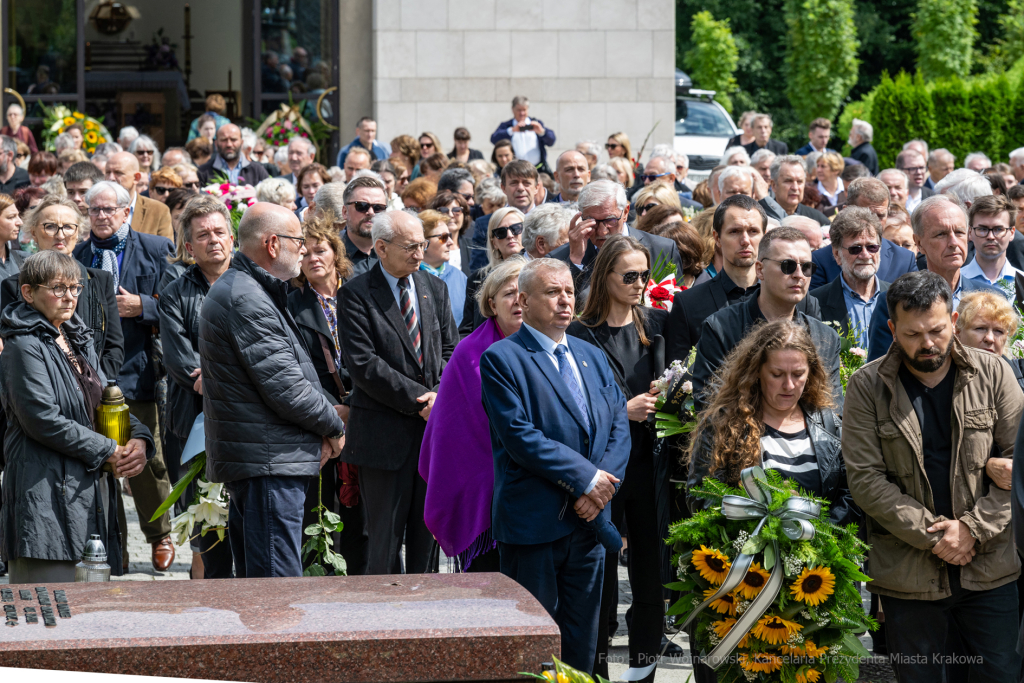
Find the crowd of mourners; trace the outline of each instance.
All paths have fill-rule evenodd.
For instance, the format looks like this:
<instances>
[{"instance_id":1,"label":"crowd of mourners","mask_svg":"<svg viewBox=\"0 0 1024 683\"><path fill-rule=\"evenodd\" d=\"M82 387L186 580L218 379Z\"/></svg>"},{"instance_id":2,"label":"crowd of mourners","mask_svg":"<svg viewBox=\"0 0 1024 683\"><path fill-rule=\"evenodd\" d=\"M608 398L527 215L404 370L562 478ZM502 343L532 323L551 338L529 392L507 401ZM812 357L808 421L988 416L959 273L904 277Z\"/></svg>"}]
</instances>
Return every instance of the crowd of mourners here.
<instances>
[{"instance_id":1,"label":"crowd of mourners","mask_svg":"<svg viewBox=\"0 0 1024 683\"><path fill-rule=\"evenodd\" d=\"M961 160L918 139L907 142L892 168L880 168L868 122L853 120L846 157L828 119L815 119L796 154L772 136L772 117L749 111L708 177L690 178L688 157L665 144L635 151L625 132L549 155L557 137L519 96L482 153L465 127L455 128L451 147L431 132L379 141L376 121L365 117L332 163L303 135L277 149L225 117L223 99L213 95L182 146L163 149L130 126L87 156L75 125L56 139L56 152L40 151L18 105L11 105L0 138L0 394L4 423L0 556L13 584L71 581L89 535L101 535L114 576L129 569L124 496L132 496L156 571L174 562L170 512L154 515L186 470L181 453L200 413L205 421L206 480L224 487L230 502L226 537L194 534L191 579L301 576L312 560L300 548L320 502L344 522L332 545L352 574L414 573L447 571L504 573L532 592L560 626L565 663L607 676L609 636L617 630L618 564L626 565L633 598L626 616L632 667L674 652L670 556L668 526L707 504L688 493L708 476L735 485L746 467L773 468L828 503L832 522L857 525L867 544L875 652L889 653L901 681L1018 680L1022 525L1010 521L1024 511L1013 455L1024 401L1024 335L1018 335L1024 283L1024 147L997 161L977 152ZM675 359L687 365L697 423L692 435L659 440L653 426L658 380ZM130 433L120 443L97 432L96 410L114 383L130 408ZM209 185L253 186L256 199L237 220ZM674 267L674 297L652 306L651 275ZM843 349L868 361L846 380L841 371ZM933 661L933 652L974 656L969 665ZM716 674L699 664L696 679L713 682Z\"/></svg>"}]
</instances>

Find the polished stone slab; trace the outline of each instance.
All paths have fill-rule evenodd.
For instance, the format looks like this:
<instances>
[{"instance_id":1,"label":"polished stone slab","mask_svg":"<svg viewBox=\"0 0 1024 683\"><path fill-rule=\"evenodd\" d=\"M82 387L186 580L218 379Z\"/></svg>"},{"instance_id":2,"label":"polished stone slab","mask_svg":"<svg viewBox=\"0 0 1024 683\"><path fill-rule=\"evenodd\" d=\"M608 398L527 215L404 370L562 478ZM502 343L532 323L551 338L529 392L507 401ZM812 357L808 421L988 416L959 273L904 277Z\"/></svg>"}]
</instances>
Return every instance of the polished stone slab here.
<instances>
[{"instance_id":1,"label":"polished stone slab","mask_svg":"<svg viewBox=\"0 0 1024 683\"><path fill-rule=\"evenodd\" d=\"M65 590L70 618L58 618L55 626L26 623L24 607L39 609L36 586L11 586L19 622L14 626L0 627L0 662L9 667L248 681L422 681L511 680L518 671L540 671L540 664L559 652L559 630L545 610L525 589L501 574L474 573L347 577L254 579L137 583L48 584L47 591ZM21 589L31 589L31 600L22 600Z\"/></svg>"}]
</instances>

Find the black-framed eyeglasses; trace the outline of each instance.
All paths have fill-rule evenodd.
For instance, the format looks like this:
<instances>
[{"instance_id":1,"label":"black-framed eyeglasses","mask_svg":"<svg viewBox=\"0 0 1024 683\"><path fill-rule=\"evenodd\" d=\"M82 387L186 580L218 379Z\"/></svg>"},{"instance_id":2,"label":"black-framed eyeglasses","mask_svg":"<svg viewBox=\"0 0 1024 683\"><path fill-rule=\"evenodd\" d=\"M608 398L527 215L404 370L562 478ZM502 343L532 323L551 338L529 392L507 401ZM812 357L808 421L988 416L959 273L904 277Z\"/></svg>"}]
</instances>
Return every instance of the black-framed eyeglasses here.
<instances>
[{"instance_id":1,"label":"black-framed eyeglasses","mask_svg":"<svg viewBox=\"0 0 1024 683\"><path fill-rule=\"evenodd\" d=\"M372 207L375 214L384 213L387 209L387 204L377 204L359 201L353 201L348 203L361 213L368 213Z\"/></svg>"},{"instance_id":2,"label":"black-framed eyeglasses","mask_svg":"<svg viewBox=\"0 0 1024 683\"><path fill-rule=\"evenodd\" d=\"M866 249L869 254L875 254L880 251L881 245L879 244L870 244L866 245L853 245L849 247L842 247L851 255L856 256Z\"/></svg>"},{"instance_id":3,"label":"black-framed eyeglasses","mask_svg":"<svg viewBox=\"0 0 1024 683\"><path fill-rule=\"evenodd\" d=\"M638 216L643 216L646 212L659 205L658 203L652 202L636 208L636 212Z\"/></svg>"},{"instance_id":4,"label":"black-framed eyeglasses","mask_svg":"<svg viewBox=\"0 0 1024 683\"><path fill-rule=\"evenodd\" d=\"M277 238L292 240L298 242L300 247L304 246L306 241L305 237L296 237L288 235L278 234L274 234Z\"/></svg>"},{"instance_id":5,"label":"black-framed eyeglasses","mask_svg":"<svg viewBox=\"0 0 1024 683\"><path fill-rule=\"evenodd\" d=\"M435 210L444 215L448 215L450 214L454 216L460 215L462 212L462 208L457 206L458 207L441 207Z\"/></svg>"},{"instance_id":6,"label":"black-framed eyeglasses","mask_svg":"<svg viewBox=\"0 0 1024 683\"><path fill-rule=\"evenodd\" d=\"M70 291L73 298L78 298L84 288L81 284L69 285L59 284L54 286L44 285L40 285L40 287L51 290L57 298L62 298Z\"/></svg>"},{"instance_id":7,"label":"black-framed eyeglasses","mask_svg":"<svg viewBox=\"0 0 1024 683\"><path fill-rule=\"evenodd\" d=\"M407 253L414 253L418 251L423 251L429 246L429 241L422 242L405 245L396 245ZM381 240L389 244L394 244L389 240Z\"/></svg>"},{"instance_id":8,"label":"black-framed eyeglasses","mask_svg":"<svg viewBox=\"0 0 1024 683\"><path fill-rule=\"evenodd\" d=\"M163 195L168 194L172 191L178 188L163 186L154 186L150 188L151 193L155 193Z\"/></svg>"},{"instance_id":9,"label":"black-framed eyeglasses","mask_svg":"<svg viewBox=\"0 0 1024 683\"><path fill-rule=\"evenodd\" d=\"M450 241L454 240L450 232L445 232L432 235L426 238L428 242L432 239L436 239L440 245Z\"/></svg>"},{"instance_id":10,"label":"black-framed eyeglasses","mask_svg":"<svg viewBox=\"0 0 1024 683\"><path fill-rule=\"evenodd\" d=\"M76 234L79 229L78 225L72 223L61 225L54 223L43 223L41 227L44 233L50 236L55 236L61 233L69 235Z\"/></svg>"},{"instance_id":11,"label":"black-framed eyeglasses","mask_svg":"<svg viewBox=\"0 0 1024 683\"><path fill-rule=\"evenodd\" d=\"M812 277L816 271L817 265L811 261L800 263L793 259L775 260L777 259L764 258L763 261L773 261L779 264L781 272L786 275L793 275L799 267L804 277Z\"/></svg>"},{"instance_id":12,"label":"black-framed eyeglasses","mask_svg":"<svg viewBox=\"0 0 1024 683\"><path fill-rule=\"evenodd\" d=\"M622 218L622 213L618 216L610 216L602 219L590 218L595 224L595 228L599 226L604 226L604 228L609 230L617 226Z\"/></svg>"},{"instance_id":13,"label":"black-framed eyeglasses","mask_svg":"<svg viewBox=\"0 0 1024 683\"><path fill-rule=\"evenodd\" d=\"M650 279L650 269L642 271L628 271L624 273L614 273L617 275L621 276L624 285L633 285L638 279L645 283Z\"/></svg>"},{"instance_id":14,"label":"black-framed eyeglasses","mask_svg":"<svg viewBox=\"0 0 1024 683\"><path fill-rule=\"evenodd\" d=\"M521 222L508 226L495 228L491 233L494 238L501 240L506 239L510 231L513 236L520 236L524 229L524 224Z\"/></svg>"},{"instance_id":15,"label":"black-framed eyeglasses","mask_svg":"<svg viewBox=\"0 0 1024 683\"><path fill-rule=\"evenodd\" d=\"M657 174L642 174L638 177L644 182L650 182L662 177L669 175L669 173L665 173Z\"/></svg>"},{"instance_id":16,"label":"black-framed eyeglasses","mask_svg":"<svg viewBox=\"0 0 1024 683\"><path fill-rule=\"evenodd\" d=\"M978 226L971 229L979 236L985 238L991 236L998 239L1005 235L1010 230L1008 228L1000 226L996 227Z\"/></svg>"}]
</instances>

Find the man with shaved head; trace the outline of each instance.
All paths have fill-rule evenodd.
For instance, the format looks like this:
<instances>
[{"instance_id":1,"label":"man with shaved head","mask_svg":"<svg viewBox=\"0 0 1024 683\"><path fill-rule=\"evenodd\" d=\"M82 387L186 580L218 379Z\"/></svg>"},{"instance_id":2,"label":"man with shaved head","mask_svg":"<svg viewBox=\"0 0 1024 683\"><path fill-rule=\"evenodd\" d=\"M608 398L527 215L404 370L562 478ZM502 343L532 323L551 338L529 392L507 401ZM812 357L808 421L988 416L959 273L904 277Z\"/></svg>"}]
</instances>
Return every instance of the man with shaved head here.
<instances>
[{"instance_id":1,"label":"man with shaved head","mask_svg":"<svg viewBox=\"0 0 1024 683\"><path fill-rule=\"evenodd\" d=\"M242 147L241 131L236 124L224 124L217 130L215 141L216 153L198 169L199 180L204 186L214 181L216 177L225 177L231 184L256 186L260 182L270 176L261 163L250 162L241 151Z\"/></svg>"},{"instance_id":2,"label":"man with shaved head","mask_svg":"<svg viewBox=\"0 0 1024 683\"><path fill-rule=\"evenodd\" d=\"M137 157L130 152L119 152L109 156L105 169L104 179L118 184L128 192L131 198L128 221L134 231L142 233L158 235L173 240L174 236L170 213L163 203L141 196L137 190L137 184L142 178Z\"/></svg>"},{"instance_id":3,"label":"man with shaved head","mask_svg":"<svg viewBox=\"0 0 1024 683\"><path fill-rule=\"evenodd\" d=\"M238 578L302 576L301 547L303 508L308 484L330 458L339 456L346 430L339 411L321 390L319 379L295 322L285 307L289 280L300 274L300 261L306 252L302 228L292 211L270 203L256 203L245 212L238 229L239 249L228 270L210 287L199 318L199 346L206 434L207 475L212 482L224 483L230 494L230 542Z\"/></svg>"}]
</instances>

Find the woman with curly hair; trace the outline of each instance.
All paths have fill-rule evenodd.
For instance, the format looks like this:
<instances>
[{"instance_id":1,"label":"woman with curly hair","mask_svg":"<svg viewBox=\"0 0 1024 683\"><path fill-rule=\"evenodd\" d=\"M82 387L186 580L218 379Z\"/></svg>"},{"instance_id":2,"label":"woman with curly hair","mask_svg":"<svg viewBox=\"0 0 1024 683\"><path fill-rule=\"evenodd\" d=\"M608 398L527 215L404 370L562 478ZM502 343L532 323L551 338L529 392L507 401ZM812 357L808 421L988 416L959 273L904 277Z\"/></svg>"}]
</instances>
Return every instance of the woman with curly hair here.
<instances>
[{"instance_id":1,"label":"woman with curly hair","mask_svg":"<svg viewBox=\"0 0 1024 683\"><path fill-rule=\"evenodd\" d=\"M851 496L841 449L841 423L833 410L832 383L806 328L789 320L776 320L753 328L728 357L720 370L720 386L699 418L692 442L687 489L694 489L710 476L733 486L738 485L740 471L751 466L775 469L811 494L829 501L831 521L842 526L857 521L861 515ZM692 512L704 507L708 502L687 494L687 503Z\"/></svg>"}]
</instances>

